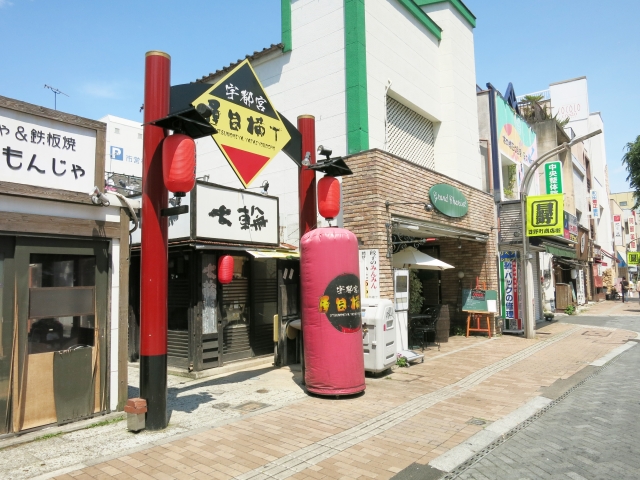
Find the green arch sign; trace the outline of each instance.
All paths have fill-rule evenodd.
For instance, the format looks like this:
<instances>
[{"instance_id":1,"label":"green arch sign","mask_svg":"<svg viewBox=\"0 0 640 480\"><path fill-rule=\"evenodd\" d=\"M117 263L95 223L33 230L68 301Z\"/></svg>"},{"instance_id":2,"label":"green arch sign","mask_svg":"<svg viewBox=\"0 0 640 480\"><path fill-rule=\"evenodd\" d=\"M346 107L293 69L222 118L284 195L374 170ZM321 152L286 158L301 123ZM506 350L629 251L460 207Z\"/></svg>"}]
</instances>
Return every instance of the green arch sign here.
<instances>
[{"instance_id":1,"label":"green arch sign","mask_svg":"<svg viewBox=\"0 0 640 480\"><path fill-rule=\"evenodd\" d=\"M467 214L468 210L468 201L461 191L449 184L436 184L430 188L429 193L431 202L436 209L445 215L452 217L461 217Z\"/></svg>"}]
</instances>

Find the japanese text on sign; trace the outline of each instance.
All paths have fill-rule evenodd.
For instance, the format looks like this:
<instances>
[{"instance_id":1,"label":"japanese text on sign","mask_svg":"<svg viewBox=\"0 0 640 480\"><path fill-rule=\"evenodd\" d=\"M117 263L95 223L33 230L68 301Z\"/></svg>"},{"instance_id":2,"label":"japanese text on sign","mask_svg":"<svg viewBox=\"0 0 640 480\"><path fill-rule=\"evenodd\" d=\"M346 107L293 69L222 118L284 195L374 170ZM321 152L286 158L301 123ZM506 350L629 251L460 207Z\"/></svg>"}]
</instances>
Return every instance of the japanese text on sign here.
<instances>
[{"instance_id":1,"label":"japanese text on sign","mask_svg":"<svg viewBox=\"0 0 640 480\"><path fill-rule=\"evenodd\" d=\"M545 172L546 190L547 194L556 194L563 193L562 184L562 164L558 160L553 162L549 162L545 164Z\"/></svg>"},{"instance_id":2,"label":"japanese text on sign","mask_svg":"<svg viewBox=\"0 0 640 480\"><path fill-rule=\"evenodd\" d=\"M380 298L379 271L379 251L376 249L368 249L364 250L360 250L359 255L360 277L362 297L365 298Z\"/></svg>"},{"instance_id":3,"label":"japanese text on sign","mask_svg":"<svg viewBox=\"0 0 640 480\"><path fill-rule=\"evenodd\" d=\"M526 200L526 236L562 236L564 228L563 215L563 194L558 194L554 195L530 196Z\"/></svg>"}]
</instances>

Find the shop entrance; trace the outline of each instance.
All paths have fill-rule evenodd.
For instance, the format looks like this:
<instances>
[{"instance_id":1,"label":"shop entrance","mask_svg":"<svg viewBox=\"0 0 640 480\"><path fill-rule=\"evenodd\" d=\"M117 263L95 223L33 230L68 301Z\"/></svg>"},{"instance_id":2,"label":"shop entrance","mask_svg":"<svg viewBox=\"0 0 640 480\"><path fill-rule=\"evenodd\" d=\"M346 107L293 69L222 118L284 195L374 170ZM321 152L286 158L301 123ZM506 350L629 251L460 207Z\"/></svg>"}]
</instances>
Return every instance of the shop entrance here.
<instances>
[{"instance_id":1,"label":"shop entrance","mask_svg":"<svg viewBox=\"0 0 640 480\"><path fill-rule=\"evenodd\" d=\"M108 281L108 242L61 240L39 238L17 237L13 239L3 238L0 242L0 277L2 281L3 326L0 368L0 398L3 413L8 411L7 405L11 405L10 418L4 417L4 431L21 431L40 426L55 423L61 424L89 416L106 409L106 347L105 342Z\"/></svg>"}]
</instances>

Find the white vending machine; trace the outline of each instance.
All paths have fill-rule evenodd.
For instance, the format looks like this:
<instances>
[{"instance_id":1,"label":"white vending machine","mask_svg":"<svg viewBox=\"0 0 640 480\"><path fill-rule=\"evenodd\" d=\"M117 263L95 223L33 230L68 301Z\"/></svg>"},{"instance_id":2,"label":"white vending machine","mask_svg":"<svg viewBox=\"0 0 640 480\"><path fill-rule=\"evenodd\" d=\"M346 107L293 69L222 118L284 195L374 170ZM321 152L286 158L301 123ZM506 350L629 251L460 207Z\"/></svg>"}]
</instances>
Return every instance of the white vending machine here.
<instances>
[{"instance_id":1,"label":"white vending machine","mask_svg":"<svg viewBox=\"0 0 640 480\"><path fill-rule=\"evenodd\" d=\"M368 298L361 301L364 359L365 371L376 373L389 369L396 363L397 348L396 337L396 321L393 303L389 300Z\"/></svg>"}]
</instances>

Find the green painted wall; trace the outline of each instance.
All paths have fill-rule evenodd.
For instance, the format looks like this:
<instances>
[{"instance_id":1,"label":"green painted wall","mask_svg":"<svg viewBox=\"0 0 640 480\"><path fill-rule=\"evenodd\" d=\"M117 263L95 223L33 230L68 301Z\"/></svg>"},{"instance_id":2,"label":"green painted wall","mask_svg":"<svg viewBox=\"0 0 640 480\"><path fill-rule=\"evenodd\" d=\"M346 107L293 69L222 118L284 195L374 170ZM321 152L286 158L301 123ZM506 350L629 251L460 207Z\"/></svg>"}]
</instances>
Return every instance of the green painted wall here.
<instances>
[{"instance_id":1,"label":"green painted wall","mask_svg":"<svg viewBox=\"0 0 640 480\"><path fill-rule=\"evenodd\" d=\"M345 46L346 94L347 128L347 150L349 154L355 153L369 149L368 105L367 90L366 45L365 20L365 0L344 0Z\"/></svg>"}]
</instances>

